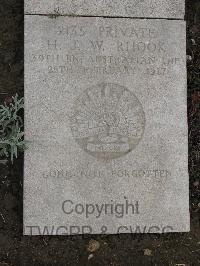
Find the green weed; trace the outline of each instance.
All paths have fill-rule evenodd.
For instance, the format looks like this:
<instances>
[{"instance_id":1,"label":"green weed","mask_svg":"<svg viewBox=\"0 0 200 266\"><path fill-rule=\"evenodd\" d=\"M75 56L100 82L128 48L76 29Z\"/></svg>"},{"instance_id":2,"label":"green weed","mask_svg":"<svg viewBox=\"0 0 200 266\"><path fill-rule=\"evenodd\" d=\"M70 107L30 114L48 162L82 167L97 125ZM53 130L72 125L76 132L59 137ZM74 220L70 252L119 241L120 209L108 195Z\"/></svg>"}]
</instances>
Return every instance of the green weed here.
<instances>
[{"instance_id":1,"label":"green weed","mask_svg":"<svg viewBox=\"0 0 200 266\"><path fill-rule=\"evenodd\" d=\"M21 115L23 113L24 107L24 98L19 98L18 94L14 95L16 96L13 96L10 103L6 103L6 101L4 104L0 105L0 157L10 157L11 162L13 163L13 159L18 157L19 152L24 150L25 146L23 127L23 121Z\"/></svg>"}]
</instances>

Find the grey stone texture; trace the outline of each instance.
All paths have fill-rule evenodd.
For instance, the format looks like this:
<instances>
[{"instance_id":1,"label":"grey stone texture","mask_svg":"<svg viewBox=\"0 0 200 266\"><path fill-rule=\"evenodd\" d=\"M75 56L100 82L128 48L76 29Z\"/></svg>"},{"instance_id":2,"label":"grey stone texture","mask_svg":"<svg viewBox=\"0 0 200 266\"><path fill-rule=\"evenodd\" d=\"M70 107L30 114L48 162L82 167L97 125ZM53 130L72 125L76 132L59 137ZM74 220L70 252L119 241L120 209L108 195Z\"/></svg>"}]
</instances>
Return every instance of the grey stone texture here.
<instances>
[{"instance_id":1,"label":"grey stone texture","mask_svg":"<svg viewBox=\"0 0 200 266\"><path fill-rule=\"evenodd\" d=\"M46 1L36 0L25 0L25 14L63 14L70 15L93 16L105 16L136 17L166 18L179 18L183 19L185 11L185 0L120 0L50 0Z\"/></svg>"},{"instance_id":2,"label":"grey stone texture","mask_svg":"<svg viewBox=\"0 0 200 266\"><path fill-rule=\"evenodd\" d=\"M25 153L24 179L24 234L29 235L50 234L54 235L91 233L95 234L104 233L113 234L120 233L185 232L189 230L189 196L187 158L188 151L187 126L185 21L120 18L70 17L63 16L54 17L25 15L25 125L26 139L30 144Z\"/></svg>"}]
</instances>

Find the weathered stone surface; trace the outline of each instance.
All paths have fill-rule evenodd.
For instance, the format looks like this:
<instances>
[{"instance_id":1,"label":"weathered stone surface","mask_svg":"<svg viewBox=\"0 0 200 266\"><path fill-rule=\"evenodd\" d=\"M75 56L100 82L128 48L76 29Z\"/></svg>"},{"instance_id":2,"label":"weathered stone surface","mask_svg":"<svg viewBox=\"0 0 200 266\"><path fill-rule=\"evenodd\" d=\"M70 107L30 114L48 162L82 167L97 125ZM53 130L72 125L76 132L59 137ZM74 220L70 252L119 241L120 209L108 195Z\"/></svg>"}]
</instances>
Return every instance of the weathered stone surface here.
<instances>
[{"instance_id":1,"label":"weathered stone surface","mask_svg":"<svg viewBox=\"0 0 200 266\"><path fill-rule=\"evenodd\" d=\"M36 234L48 233L50 234L97 233L163 232L168 231L177 232L189 230L187 151L186 63L185 56L185 21L106 18L86 18L64 17L50 18L46 16L25 16L25 113L26 138L30 143L25 155L24 208L24 234Z\"/></svg>"},{"instance_id":2,"label":"weathered stone surface","mask_svg":"<svg viewBox=\"0 0 200 266\"><path fill-rule=\"evenodd\" d=\"M113 16L132 17L173 18L182 18L183 20L185 9L185 0L142 0L144 1L138 0L80 0L50 0L46 1L36 0L25 0L25 14L32 14L34 13L39 14L63 14L72 15L95 16Z\"/></svg>"}]
</instances>

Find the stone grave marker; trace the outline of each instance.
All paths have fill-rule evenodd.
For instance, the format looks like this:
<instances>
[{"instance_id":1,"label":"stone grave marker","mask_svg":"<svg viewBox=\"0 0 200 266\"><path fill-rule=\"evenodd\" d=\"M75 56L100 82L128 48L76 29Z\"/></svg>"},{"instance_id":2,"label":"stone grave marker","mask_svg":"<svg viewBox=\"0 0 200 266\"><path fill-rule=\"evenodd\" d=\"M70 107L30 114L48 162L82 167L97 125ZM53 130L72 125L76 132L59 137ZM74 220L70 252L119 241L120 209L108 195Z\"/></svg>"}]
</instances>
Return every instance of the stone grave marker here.
<instances>
[{"instance_id":1,"label":"stone grave marker","mask_svg":"<svg viewBox=\"0 0 200 266\"><path fill-rule=\"evenodd\" d=\"M40 14L47 12L48 15L25 14L25 127L26 139L29 143L25 155L24 178L24 235L40 235L45 234L56 235L89 234L148 233L183 232L189 231L189 196L187 156L188 152L187 127L186 74L186 59L185 22L181 20L87 17L88 14L105 15L91 5L83 17L83 8L77 10L78 16L53 16L49 14L55 1L48 1L46 6L38 1L26 1L26 12L36 11ZM166 7L171 1L163 1L163 10L160 6L161 16L168 15ZM109 13L110 16L125 15L120 8ZM62 0L60 6L68 12L71 6ZM141 15L142 10L138 9L137 14ZM179 9L183 7L179 0ZM144 6L150 1L143 1ZM114 5L119 1L112 1Z\"/></svg>"}]
</instances>

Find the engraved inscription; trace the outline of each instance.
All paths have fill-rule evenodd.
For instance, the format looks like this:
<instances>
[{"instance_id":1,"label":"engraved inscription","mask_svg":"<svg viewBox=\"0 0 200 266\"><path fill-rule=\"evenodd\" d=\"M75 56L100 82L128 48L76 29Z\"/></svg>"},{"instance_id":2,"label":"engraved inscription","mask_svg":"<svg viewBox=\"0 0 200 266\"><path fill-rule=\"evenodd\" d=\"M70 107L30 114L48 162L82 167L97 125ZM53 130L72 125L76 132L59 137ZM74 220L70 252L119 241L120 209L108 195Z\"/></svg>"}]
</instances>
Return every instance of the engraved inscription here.
<instances>
[{"instance_id":1,"label":"engraved inscription","mask_svg":"<svg viewBox=\"0 0 200 266\"><path fill-rule=\"evenodd\" d=\"M120 157L128 153L134 149L140 141L144 132L145 120L144 112L141 104L134 94L126 88L117 84L106 83L102 83L87 89L75 100L70 120L72 133L75 139L82 149L92 155L98 158L108 159L112 159Z\"/></svg>"},{"instance_id":2,"label":"engraved inscription","mask_svg":"<svg viewBox=\"0 0 200 266\"><path fill-rule=\"evenodd\" d=\"M37 64L41 64L43 69L51 76L57 75L66 76L64 75L76 76L78 72L81 77L96 77L100 75L112 76L119 75L128 77L149 75L150 79L153 76L167 77L173 73L174 69L182 63L184 59L176 57L176 53L168 53L169 47L175 44L170 44L169 40L163 37L155 26L129 25L114 25L110 23L103 23L91 26L87 21L79 23L70 23L66 24L59 23L54 28L54 37L47 36L43 44L41 49L27 55L28 60L32 63ZM112 50L107 48L112 46Z\"/></svg>"}]
</instances>

